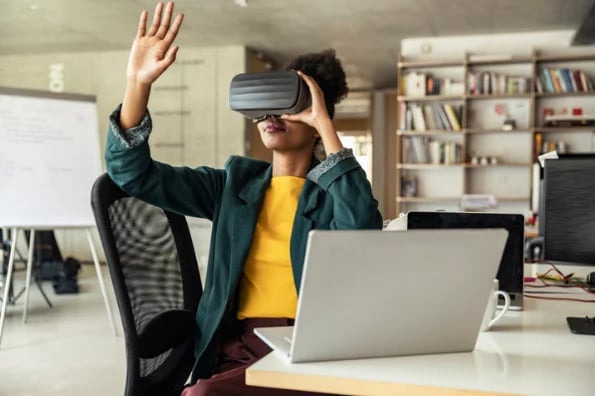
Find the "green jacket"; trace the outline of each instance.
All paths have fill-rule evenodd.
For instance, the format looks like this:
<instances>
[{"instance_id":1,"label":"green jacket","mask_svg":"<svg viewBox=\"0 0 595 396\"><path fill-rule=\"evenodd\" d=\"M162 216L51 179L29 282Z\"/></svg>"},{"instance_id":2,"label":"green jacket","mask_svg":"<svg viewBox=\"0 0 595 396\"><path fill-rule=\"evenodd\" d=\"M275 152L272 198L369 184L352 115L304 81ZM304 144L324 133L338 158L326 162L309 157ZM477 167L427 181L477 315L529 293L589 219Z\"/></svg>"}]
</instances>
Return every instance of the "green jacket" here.
<instances>
[{"instance_id":1,"label":"green jacket","mask_svg":"<svg viewBox=\"0 0 595 396\"><path fill-rule=\"evenodd\" d=\"M203 166L193 169L186 167L175 167L152 160L148 143L151 121L148 113L139 126L123 132L118 127L119 109L111 115L105 156L108 175L126 192L164 209L182 214L212 220L212 229L206 283L196 316L198 331L195 348L196 360L194 378L210 377L217 356L221 324L224 318L235 316L235 293L251 243L252 236L266 191L271 179L272 167L270 163L234 155L228 159L223 170ZM295 284L299 294L308 231L315 229L382 229L382 217L364 172L349 150L344 150L320 163L313 157L312 166L299 198L290 243L290 253Z\"/></svg>"}]
</instances>

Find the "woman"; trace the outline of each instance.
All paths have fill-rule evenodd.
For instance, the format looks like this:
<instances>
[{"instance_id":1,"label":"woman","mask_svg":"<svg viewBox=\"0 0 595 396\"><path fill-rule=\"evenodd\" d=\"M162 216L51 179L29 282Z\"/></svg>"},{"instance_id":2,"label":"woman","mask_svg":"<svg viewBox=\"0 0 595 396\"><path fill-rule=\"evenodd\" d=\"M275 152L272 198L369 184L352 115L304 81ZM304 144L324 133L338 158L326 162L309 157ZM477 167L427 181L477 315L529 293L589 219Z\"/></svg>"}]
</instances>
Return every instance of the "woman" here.
<instances>
[{"instance_id":1,"label":"woman","mask_svg":"<svg viewBox=\"0 0 595 396\"><path fill-rule=\"evenodd\" d=\"M151 85L174 61L178 47L172 45L183 20L182 13L172 20L173 6L171 2L165 6L159 3L156 7L151 26L146 30L147 12L142 12L137 35L132 46L127 71L127 85L122 106L111 115L106 150L106 165L111 178L128 193L167 210L212 220L211 246L205 288L196 316L198 331L195 348L196 360L193 379L202 379L184 391L185 396L210 395L288 395L305 393L245 386L245 368L271 350L253 335L253 328L291 324L295 314L308 232L313 229L380 229L383 221L365 175L350 150L344 149L333 126L334 105L348 93L344 72L333 51L305 55L295 59L287 68L296 70L309 87L312 98L312 106L298 114L269 117L257 123L263 144L274 153L272 163L236 156L227 161L224 169L175 167L151 160L148 142L151 124L147 106ZM328 156L320 163L313 154L317 142L321 142Z\"/></svg>"}]
</instances>

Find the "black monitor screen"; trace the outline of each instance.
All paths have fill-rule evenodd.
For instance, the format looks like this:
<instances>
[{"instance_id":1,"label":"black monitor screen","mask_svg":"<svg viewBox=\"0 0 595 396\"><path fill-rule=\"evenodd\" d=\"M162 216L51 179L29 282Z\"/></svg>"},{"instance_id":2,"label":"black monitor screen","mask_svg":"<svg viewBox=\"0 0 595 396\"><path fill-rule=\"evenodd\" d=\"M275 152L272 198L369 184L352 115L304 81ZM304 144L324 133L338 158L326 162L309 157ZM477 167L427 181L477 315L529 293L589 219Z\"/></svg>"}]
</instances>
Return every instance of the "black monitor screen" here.
<instances>
[{"instance_id":1,"label":"black monitor screen","mask_svg":"<svg viewBox=\"0 0 595 396\"><path fill-rule=\"evenodd\" d=\"M509 233L497 275L499 281L500 289L509 293L512 299L520 303L523 291L524 251L524 216L520 214L486 213L452 212L417 212L413 211L408 213L407 220L407 229L447 228L505 228Z\"/></svg>"},{"instance_id":2,"label":"black monitor screen","mask_svg":"<svg viewBox=\"0 0 595 396\"><path fill-rule=\"evenodd\" d=\"M570 157L546 160L544 169L543 216L540 220L544 222L544 260L577 264L595 265L595 156L586 156L581 158Z\"/></svg>"}]
</instances>

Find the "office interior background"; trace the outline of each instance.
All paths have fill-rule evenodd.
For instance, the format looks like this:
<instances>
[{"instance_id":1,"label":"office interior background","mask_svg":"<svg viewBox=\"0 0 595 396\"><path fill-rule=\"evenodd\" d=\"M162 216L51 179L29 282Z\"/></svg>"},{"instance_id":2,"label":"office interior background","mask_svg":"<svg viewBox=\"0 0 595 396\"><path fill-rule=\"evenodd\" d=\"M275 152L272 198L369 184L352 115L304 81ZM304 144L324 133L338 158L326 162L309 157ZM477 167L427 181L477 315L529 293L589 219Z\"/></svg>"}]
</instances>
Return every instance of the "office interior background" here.
<instances>
[{"instance_id":1,"label":"office interior background","mask_svg":"<svg viewBox=\"0 0 595 396\"><path fill-rule=\"evenodd\" d=\"M578 128L566 131L545 124L545 115L578 112L595 115L595 95L549 95L572 92L572 88L549 91L540 74L544 70L578 69L595 81L595 11L592 0L325 0L178 0L175 11L185 13L185 21L175 42L181 46L176 62L155 84L149 106L155 126L151 141L154 158L175 164L222 166L229 155L237 154L268 158L252 123L228 108L227 95L230 79L238 73L277 70L295 55L334 47L346 70L351 92L337 110L335 124L366 170L387 221L410 209L457 209L465 195L492 196L497 202L492 211L519 212L529 217L535 210L533 183L536 157L544 148L563 146L569 152L594 152L595 129ZM104 143L109 113L122 101L128 51L136 31L141 10L155 8L153 1L33 0L0 0L0 86L96 96L101 147ZM91 269L78 296L57 298L55 307L49 310L33 288L29 325L21 324L19 306L10 307L0 358L0 394L34 394L36 389L48 394L120 394L124 376L122 337L113 339ZM91 262L86 236L74 230L55 231L63 254ZM494 79L493 86L498 86L496 75L519 79L513 91L506 82L501 92L469 92L471 75ZM200 264L207 265L209 223L189 218ZM443 150L439 158L412 158L404 147L421 146L431 155L430 140ZM410 91L413 76L423 75L426 99L415 102L410 99L420 94ZM426 83L430 75L437 85L451 85L450 92L429 93ZM440 120L444 103L451 104L457 121ZM436 125L422 127L415 119L418 109ZM76 377L78 391L68 390L69 384ZM512 120L511 132L502 128L506 122ZM454 153L450 159L444 157L444 149ZM415 125L407 124L408 111ZM414 132L425 132L423 141ZM539 92L536 81L544 84Z\"/></svg>"}]
</instances>

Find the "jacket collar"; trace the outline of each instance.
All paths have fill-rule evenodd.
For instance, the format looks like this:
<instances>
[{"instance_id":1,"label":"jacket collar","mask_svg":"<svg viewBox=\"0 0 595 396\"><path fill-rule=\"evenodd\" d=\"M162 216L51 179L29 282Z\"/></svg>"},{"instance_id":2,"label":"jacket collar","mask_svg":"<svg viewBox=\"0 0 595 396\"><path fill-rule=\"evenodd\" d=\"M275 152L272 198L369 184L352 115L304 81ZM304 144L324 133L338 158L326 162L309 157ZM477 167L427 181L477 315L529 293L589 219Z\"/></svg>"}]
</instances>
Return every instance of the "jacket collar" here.
<instances>
[{"instance_id":1,"label":"jacket collar","mask_svg":"<svg viewBox=\"0 0 595 396\"><path fill-rule=\"evenodd\" d=\"M242 189L239 193L239 198L243 200L246 204L253 204L263 199L264 193L270 182L272 175L272 165L269 165L264 171L261 177L254 177L250 182L246 183Z\"/></svg>"}]
</instances>

